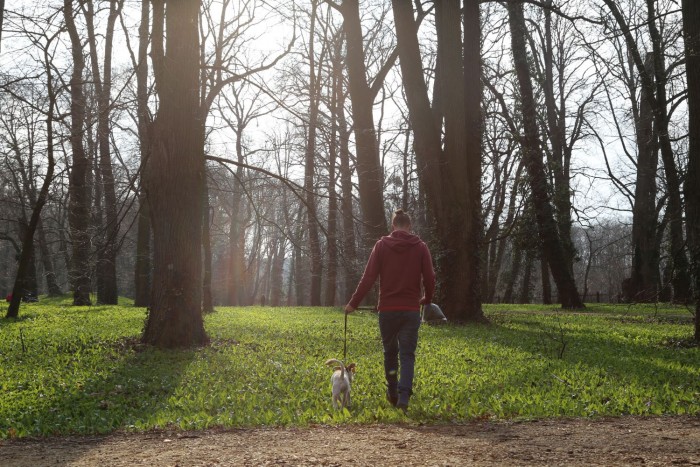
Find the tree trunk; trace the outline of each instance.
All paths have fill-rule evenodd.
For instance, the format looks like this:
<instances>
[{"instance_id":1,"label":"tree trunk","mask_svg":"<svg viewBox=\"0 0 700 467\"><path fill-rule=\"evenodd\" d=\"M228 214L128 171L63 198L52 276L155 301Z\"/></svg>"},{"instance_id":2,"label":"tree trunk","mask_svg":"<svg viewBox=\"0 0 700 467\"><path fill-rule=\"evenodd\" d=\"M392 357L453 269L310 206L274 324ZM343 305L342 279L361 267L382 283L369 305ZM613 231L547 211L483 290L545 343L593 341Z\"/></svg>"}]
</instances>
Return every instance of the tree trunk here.
<instances>
[{"instance_id":1,"label":"tree trunk","mask_svg":"<svg viewBox=\"0 0 700 467\"><path fill-rule=\"evenodd\" d=\"M344 295L348 300L359 280L358 274L360 269L356 247L355 226L353 214L352 175L350 167L349 132L344 112L345 102L345 93L341 91L337 108L337 112L339 131L339 156L340 162L339 173L341 184L342 196L341 200L343 249L343 261L345 281L344 286Z\"/></svg>"},{"instance_id":2,"label":"tree trunk","mask_svg":"<svg viewBox=\"0 0 700 467\"><path fill-rule=\"evenodd\" d=\"M695 301L695 324L694 337L696 341L700 342L700 3L695 0L682 0L682 7L684 28L689 116L689 143L687 177L684 185L685 191L688 240L691 254L691 260L690 264L694 279Z\"/></svg>"},{"instance_id":3,"label":"tree trunk","mask_svg":"<svg viewBox=\"0 0 700 467\"><path fill-rule=\"evenodd\" d=\"M480 167L481 145L479 23L478 2L470 0L465 2L465 49L463 58L460 19L460 3L456 0L435 3L438 35L438 61L440 68L435 72L441 77L436 83L441 102L450 103L445 109L431 109L424 77L417 34L418 29L410 2L392 0L401 68L411 123L414 133L414 146L421 183L425 187L431 212L435 218L440 249L436 257L439 281L436 297L449 320L479 322L485 320L481 307L479 278L481 238ZM443 154L440 128L436 124L439 120L436 115L445 115L445 150Z\"/></svg>"},{"instance_id":4,"label":"tree trunk","mask_svg":"<svg viewBox=\"0 0 700 467\"><path fill-rule=\"evenodd\" d=\"M37 237L44 273L48 294L51 297L57 297L62 295L62 292L57 282L54 263L52 257L46 238L45 229L44 231L43 223L40 221L37 227Z\"/></svg>"},{"instance_id":5,"label":"tree trunk","mask_svg":"<svg viewBox=\"0 0 700 467\"><path fill-rule=\"evenodd\" d=\"M208 186L206 175L203 183L202 202L202 236L203 258L203 271L202 294L202 309L204 313L210 313L214 312L212 293L212 258L210 224L211 221L210 216L209 195Z\"/></svg>"},{"instance_id":6,"label":"tree trunk","mask_svg":"<svg viewBox=\"0 0 700 467\"><path fill-rule=\"evenodd\" d=\"M516 283L520 274L520 270L522 263L522 248L514 244L513 243L512 260L512 264L509 276L508 277L504 294L502 301L504 303L514 303L513 299L513 295Z\"/></svg>"},{"instance_id":7,"label":"tree trunk","mask_svg":"<svg viewBox=\"0 0 700 467\"><path fill-rule=\"evenodd\" d=\"M100 248L97 265L98 286L97 291L97 302L101 304L117 304L118 297L116 265L117 249L117 239L119 227L114 177L111 163L110 144L110 127L109 123L110 109L112 48L114 25L120 12L122 3L115 0L110 0L110 7L105 37L104 68L100 74L97 48L97 44L93 22L94 13L93 2L88 0L85 15L88 28L89 42L93 79L97 97L97 111L98 115L97 134L99 154L99 174L102 182L101 189L104 199L104 221Z\"/></svg>"},{"instance_id":8,"label":"tree trunk","mask_svg":"<svg viewBox=\"0 0 700 467\"><path fill-rule=\"evenodd\" d=\"M205 173L203 132L204 116L199 114L199 43L198 24L199 2L185 2L168 0L166 16L166 54L163 60L154 52L154 68L157 62L162 68L155 70L157 91L160 98L160 104L151 135L151 148L146 189L150 205L154 242L154 267L151 306L142 338L145 343L164 348L189 347L208 343L208 338L203 327L202 308L202 196Z\"/></svg>"},{"instance_id":9,"label":"tree trunk","mask_svg":"<svg viewBox=\"0 0 700 467\"><path fill-rule=\"evenodd\" d=\"M667 209L669 217L669 226L671 246L671 255L673 271L671 280L673 285L674 301L679 302L685 302L689 299L690 283L688 272L688 262L684 249L682 222L682 207L680 195L680 183L668 130L668 116L666 92L666 71L664 66L661 39L656 23L655 5L654 0L647 0L647 22L653 46L655 84L651 75L647 73L640 53L631 31L614 0L603 0L613 15L623 35L636 67L654 114L654 121L659 141L661 155L664 167L668 196L668 202Z\"/></svg>"},{"instance_id":10,"label":"tree trunk","mask_svg":"<svg viewBox=\"0 0 700 467\"><path fill-rule=\"evenodd\" d=\"M518 299L518 303L523 304L529 304L531 301L532 275L533 263L533 254L532 250L527 250L525 258L525 269Z\"/></svg>"},{"instance_id":11,"label":"tree trunk","mask_svg":"<svg viewBox=\"0 0 700 467\"><path fill-rule=\"evenodd\" d=\"M6 316L8 318L18 318L20 302L23 296L26 285L25 281L27 276L28 270L31 265L34 234L39 224L41 217L41 212L48 198L49 189L53 178L55 163L53 141L53 115L56 97L53 88L53 79L50 65L46 56L47 86L49 101L49 108L46 119L47 129L47 156L48 160L46 173L36 201L33 207L29 223L24 234L18 268L12 292L12 298Z\"/></svg>"},{"instance_id":12,"label":"tree trunk","mask_svg":"<svg viewBox=\"0 0 700 467\"><path fill-rule=\"evenodd\" d=\"M138 130L141 156L140 169L140 177L142 181L147 179L145 172L148 166L150 145L149 140L149 131L151 124L148 107L148 57L150 5L150 1L142 1L141 18L139 28L138 62L136 68ZM150 210L147 197L142 185L139 195L139 207L137 225L137 238L135 268L135 291L134 306L145 307L149 305L151 290L151 235Z\"/></svg>"},{"instance_id":13,"label":"tree trunk","mask_svg":"<svg viewBox=\"0 0 700 467\"><path fill-rule=\"evenodd\" d=\"M337 105L342 89L342 78L340 54L338 49L333 61L333 75L332 79L333 85L331 91L331 123L328 164L328 195L327 252L327 272L325 302L325 306L334 306L336 301L338 266L338 198L336 190L337 173L336 168L337 163L338 141Z\"/></svg>"},{"instance_id":14,"label":"tree trunk","mask_svg":"<svg viewBox=\"0 0 700 467\"><path fill-rule=\"evenodd\" d=\"M553 174L554 188L552 199L555 210L556 220L563 251L566 255L563 259L570 274L573 278L573 264L576 253L571 238L571 213L570 162L567 157L566 146L566 111L565 104L566 100L562 97L560 108L557 108L554 92L554 50L552 42L552 29L551 20L552 12L550 8L544 8L545 22L544 67L544 91L547 122L552 147L550 165ZM552 0L546 0L546 6L552 7ZM559 80L564 79L560 73Z\"/></svg>"},{"instance_id":15,"label":"tree trunk","mask_svg":"<svg viewBox=\"0 0 700 467\"><path fill-rule=\"evenodd\" d=\"M88 188L87 180L90 163L85 151L82 139L83 137L85 114L85 98L83 90L83 71L85 66L81 39L78 34L74 19L73 2L69 0L64 0L64 13L70 38L73 63L72 75L70 80L71 98L71 110L70 141L72 148L72 163L69 180L69 221L72 246L71 271L70 275L73 292L73 305L91 305L90 292L91 286L89 256L90 258L90 235L88 231L90 219L90 194Z\"/></svg>"},{"instance_id":16,"label":"tree trunk","mask_svg":"<svg viewBox=\"0 0 700 467\"><path fill-rule=\"evenodd\" d=\"M309 40L309 100L309 116L307 132L307 142L305 152L305 167L304 188L306 193L307 223L311 268L310 306L321 306L322 265L320 238L318 230L318 213L314 188L314 181L316 150L316 137L318 121L319 105L318 92L319 86L317 82L314 52L315 28L317 9L317 0L312 0L311 22Z\"/></svg>"},{"instance_id":17,"label":"tree trunk","mask_svg":"<svg viewBox=\"0 0 700 467\"><path fill-rule=\"evenodd\" d=\"M379 238L387 233L387 226L384 212L383 189L384 182L382 167L380 161L378 140L373 117L374 96L367 81L363 40L358 0L344 0L341 9L343 17L343 28L346 35L347 47L346 66L348 73L349 92L352 104L353 129L355 133L359 195L364 224L364 244L370 249Z\"/></svg>"},{"instance_id":18,"label":"tree trunk","mask_svg":"<svg viewBox=\"0 0 700 467\"><path fill-rule=\"evenodd\" d=\"M660 144L663 163L668 192L668 203L667 208L670 212L669 223L673 269L672 283L674 296L673 301L679 303L688 303L691 297L691 286L688 262L685 251L685 242L683 232L683 220L680 179L670 141L666 91L667 74L665 69L662 40L656 24L655 0L646 0L648 15L647 23L652 41L656 95L655 121ZM654 79L650 75L647 84L651 89L654 84Z\"/></svg>"},{"instance_id":19,"label":"tree trunk","mask_svg":"<svg viewBox=\"0 0 700 467\"><path fill-rule=\"evenodd\" d=\"M525 44L525 24L522 2L511 2L508 6L514 64L519 84L523 121L525 133L521 144L531 188L531 197L535 210L539 235L544 257L549 265L559 292L559 297L563 308L584 308L573 278L565 260L565 252L560 240L549 195L549 189L542 157L535 103Z\"/></svg>"},{"instance_id":20,"label":"tree trunk","mask_svg":"<svg viewBox=\"0 0 700 467\"><path fill-rule=\"evenodd\" d=\"M658 152L657 137L654 131L653 122L653 114L646 89L642 88L639 104L638 122L635 122L638 152L637 165L637 175L633 211L632 240L633 253L632 262L631 281L630 285L634 300L638 302L654 302L658 300L659 266L659 253L656 242L656 232L658 224L656 208L656 198L657 192L656 181L658 165ZM645 61L647 73L653 76L653 55L648 54Z\"/></svg>"},{"instance_id":21,"label":"tree trunk","mask_svg":"<svg viewBox=\"0 0 700 467\"><path fill-rule=\"evenodd\" d=\"M540 250L540 268L541 272L542 294L542 304L552 304L551 284L550 279L549 267L546 259Z\"/></svg>"}]
</instances>

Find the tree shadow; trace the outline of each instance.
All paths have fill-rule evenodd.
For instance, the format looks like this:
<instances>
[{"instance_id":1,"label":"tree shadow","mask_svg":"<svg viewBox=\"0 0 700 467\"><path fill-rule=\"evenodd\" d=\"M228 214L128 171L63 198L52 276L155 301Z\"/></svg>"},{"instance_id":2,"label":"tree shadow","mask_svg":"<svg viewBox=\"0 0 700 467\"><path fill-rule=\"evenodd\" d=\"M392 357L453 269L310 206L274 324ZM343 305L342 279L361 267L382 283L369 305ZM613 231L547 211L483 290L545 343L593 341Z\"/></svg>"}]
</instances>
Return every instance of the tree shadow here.
<instances>
[{"instance_id":1,"label":"tree shadow","mask_svg":"<svg viewBox=\"0 0 700 467\"><path fill-rule=\"evenodd\" d=\"M178 409L173 406L173 396L181 385L188 365L196 358L197 350L161 350L141 345L137 336L114 340L98 335L88 336L77 333L64 335L59 338L27 341L23 349L17 349L14 355L0 354L0 360L11 358L19 360L20 371L13 374L10 380L0 386L13 403L0 405L0 434L4 437L39 437L59 435L93 436L91 443L76 443L76 449L62 451L65 455L62 462L69 463L98 445L101 435L121 431L167 428L174 422L172 413Z\"/></svg>"}]
</instances>

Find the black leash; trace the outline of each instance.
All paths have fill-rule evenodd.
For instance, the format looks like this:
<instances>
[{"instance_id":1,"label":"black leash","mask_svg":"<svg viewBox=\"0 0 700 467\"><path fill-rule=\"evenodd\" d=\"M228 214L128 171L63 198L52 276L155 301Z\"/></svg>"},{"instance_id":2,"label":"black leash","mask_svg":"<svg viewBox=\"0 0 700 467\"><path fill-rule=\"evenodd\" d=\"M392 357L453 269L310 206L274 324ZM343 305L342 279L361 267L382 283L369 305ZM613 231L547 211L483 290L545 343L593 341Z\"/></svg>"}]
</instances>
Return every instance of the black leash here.
<instances>
[{"instance_id":1,"label":"black leash","mask_svg":"<svg viewBox=\"0 0 700 467\"><path fill-rule=\"evenodd\" d=\"M344 333L344 340L343 361L344 366L346 363L347 343L347 327L348 315L349 314L344 311L343 311L345 316Z\"/></svg>"}]
</instances>

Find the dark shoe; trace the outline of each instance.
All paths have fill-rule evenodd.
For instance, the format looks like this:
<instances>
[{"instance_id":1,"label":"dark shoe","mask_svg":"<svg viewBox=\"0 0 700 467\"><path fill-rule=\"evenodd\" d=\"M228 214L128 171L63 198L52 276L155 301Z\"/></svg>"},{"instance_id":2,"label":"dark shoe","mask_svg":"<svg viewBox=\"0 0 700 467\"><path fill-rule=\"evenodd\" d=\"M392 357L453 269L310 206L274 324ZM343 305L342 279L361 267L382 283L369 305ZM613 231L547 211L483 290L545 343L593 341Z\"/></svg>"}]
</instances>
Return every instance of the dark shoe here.
<instances>
[{"instance_id":1,"label":"dark shoe","mask_svg":"<svg viewBox=\"0 0 700 467\"><path fill-rule=\"evenodd\" d=\"M396 389L387 388L386 391L386 397L388 401L392 406L396 407L398 402L398 394L396 390Z\"/></svg>"},{"instance_id":2,"label":"dark shoe","mask_svg":"<svg viewBox=\"0 0 700 467\"><path fill-rule=\"evenodd\" d=\"M407 411L409 403L409 398L410 396L402 392L399 396L396 406L397 408L401 410L405 413Z\"/></svg>"}]
</instances>

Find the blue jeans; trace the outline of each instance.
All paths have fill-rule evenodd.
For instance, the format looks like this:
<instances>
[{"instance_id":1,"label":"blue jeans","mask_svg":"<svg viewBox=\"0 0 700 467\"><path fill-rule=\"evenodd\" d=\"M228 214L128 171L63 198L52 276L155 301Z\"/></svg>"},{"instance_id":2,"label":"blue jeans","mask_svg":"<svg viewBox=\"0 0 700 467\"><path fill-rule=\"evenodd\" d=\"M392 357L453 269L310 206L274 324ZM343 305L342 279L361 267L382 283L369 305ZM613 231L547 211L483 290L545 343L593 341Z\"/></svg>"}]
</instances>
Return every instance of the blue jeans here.
<instances>
[{"instance_id":1,"label":"blue jeans","mask_svg":"<svg viewBox=\"0 0 700 467\"><path fill-rule=\"evenodd\" d=\"M379 325L383 346L385 375L389 389L393 390L398 387L398 393L406 397L411 395L412 391L414 374L415 354L418 338L418 332L421 320L419 311L388 311L379 313ZM400 370L400 378L396 378Z\"/></svg>"}]
</instances>

